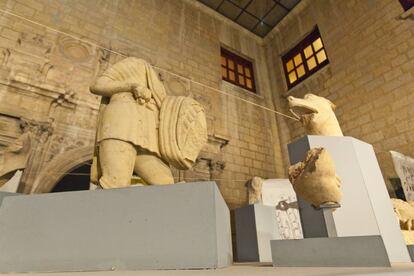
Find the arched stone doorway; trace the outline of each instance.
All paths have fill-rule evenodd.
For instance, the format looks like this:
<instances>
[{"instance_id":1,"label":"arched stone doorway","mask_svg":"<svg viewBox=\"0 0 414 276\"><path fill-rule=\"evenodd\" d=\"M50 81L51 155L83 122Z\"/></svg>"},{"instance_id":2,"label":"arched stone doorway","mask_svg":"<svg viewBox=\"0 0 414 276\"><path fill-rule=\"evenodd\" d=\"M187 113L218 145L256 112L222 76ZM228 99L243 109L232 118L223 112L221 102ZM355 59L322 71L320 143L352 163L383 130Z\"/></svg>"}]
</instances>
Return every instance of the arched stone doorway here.
<instances>
[{"instance_id":1,"label":"arched stone doorway","mask_svg":"<svg viewBox=\"0 0 414 276\"><path fill-rule=\"evenodd\" d=\"M77 191L82 190L89 190L90 186L90 177L91 159L90 162L87 162L76 168L70 171L65 175L56 184L51 191L52 193L55 192Z\"/></svg>"},{"instance_id":2,"label":"arched stone doorway","mask_svg":"<svg viewBox=\"0 0 414 276\"><path fill-rule=\"evenodd\" d=\"M68 151L55 157L54 159L43 168L38 178L36 179L32 193L46 193L51 192L58 183L69 173L77 170L86 171L86 167L90 165L93 154L94 146L87 146Z\"/></svg>"}]
</instances>

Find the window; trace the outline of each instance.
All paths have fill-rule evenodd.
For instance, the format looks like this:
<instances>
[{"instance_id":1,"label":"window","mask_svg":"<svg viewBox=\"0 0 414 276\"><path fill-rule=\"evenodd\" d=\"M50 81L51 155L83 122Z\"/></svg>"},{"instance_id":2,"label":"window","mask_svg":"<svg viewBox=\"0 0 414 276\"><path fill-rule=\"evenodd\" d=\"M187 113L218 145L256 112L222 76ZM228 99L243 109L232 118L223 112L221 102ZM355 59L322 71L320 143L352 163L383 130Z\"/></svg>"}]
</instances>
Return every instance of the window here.
<instances>
[{"instance_id":1,"label":"window","mask_svg":"<svg viewBox=\"0 0 414 276\"><path fill-rule=\"evenodd\" d=\"M414 0L399 0L401 4L402 5L404 10L406 11L412 7L414 7Z\"/></svg>"},{"instance_id":2,"label":"window","mask_svg":"<svg viewBox=\"0 0 414 276\"><path fill-rule=\"evenodd\" d=\"M293 87L329 63L326 51L318 29L316 26L315 29L298 44L286 54L282 58L286 78L289 89Z\"/></svg>"},{"instance_id":3,"label":"window","mask_svg":"<svg viewBox=\"0 0 414 276\"><path fill-rule=\"evenodd\" d=\"M255 93L256 93L254 78L253 66L251 62L221 47L221 59L222 79Z\"/></svg>"}]
</instances>

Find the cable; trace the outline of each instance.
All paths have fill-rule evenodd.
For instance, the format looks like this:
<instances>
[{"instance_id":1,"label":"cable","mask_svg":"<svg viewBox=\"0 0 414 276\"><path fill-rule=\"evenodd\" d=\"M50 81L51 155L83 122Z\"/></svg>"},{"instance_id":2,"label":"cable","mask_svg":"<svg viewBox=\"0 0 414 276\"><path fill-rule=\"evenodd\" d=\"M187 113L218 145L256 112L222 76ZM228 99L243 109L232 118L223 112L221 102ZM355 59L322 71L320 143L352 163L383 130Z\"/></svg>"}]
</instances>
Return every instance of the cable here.
<instances>
[{"instance_id":1,"label":"cable","mask_svg":"<svg viewBox=\"0 0 414 276\"><path fill-rule=\"evenodd\" d=\"M281 116L297 121L300 121L296 118L278 111L247 100L243 98L215 88L209 86L197 81L191 79L157 66L151 65L155 68L164 72L166 72L174 76L184 79L208 89L210 89L219 93L239 100L252 105L274 113ZM125 57L129 57L126 55L121 53L84 39L75 36L70 34L53 28L40 23L21 16L9 11L0 9L0 12L13 16L31 23L45 28L72 38L77 40L94 46L105 50L114 54L119 55Z\"/></svg>"}]
</instances>

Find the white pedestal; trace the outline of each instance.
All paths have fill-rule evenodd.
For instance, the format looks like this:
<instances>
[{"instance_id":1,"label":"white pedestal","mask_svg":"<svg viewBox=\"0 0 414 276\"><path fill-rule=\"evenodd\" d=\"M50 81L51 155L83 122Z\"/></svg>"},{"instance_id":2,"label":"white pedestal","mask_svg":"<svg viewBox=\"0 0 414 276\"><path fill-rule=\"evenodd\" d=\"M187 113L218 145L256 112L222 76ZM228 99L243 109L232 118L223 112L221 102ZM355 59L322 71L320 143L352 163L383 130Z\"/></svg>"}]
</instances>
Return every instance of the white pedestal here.
<instances>
[{"instance_id":1,"label":"white pedestal","mask_svg":"<svg viewBox=\"0 0 414 276\"><path fill-rule=\"evenodd\" d=\"M323 147L327 149L335 161L337 174L341 179L341 187L343 194L343 199L341 203L341 207L330 215L325 212L325 217L322 211L317 211L304 201L299 200L304 238L317 237L331 237L333 232L339 237L374 236L381 234L390 262L411 262L410 258L396 219L391 203L374 151L371 145L351 137L315 136L306 136L288 145L291 164L301 161L305 158L307 152L310 148Z\"/></svg>"}]
</instances>

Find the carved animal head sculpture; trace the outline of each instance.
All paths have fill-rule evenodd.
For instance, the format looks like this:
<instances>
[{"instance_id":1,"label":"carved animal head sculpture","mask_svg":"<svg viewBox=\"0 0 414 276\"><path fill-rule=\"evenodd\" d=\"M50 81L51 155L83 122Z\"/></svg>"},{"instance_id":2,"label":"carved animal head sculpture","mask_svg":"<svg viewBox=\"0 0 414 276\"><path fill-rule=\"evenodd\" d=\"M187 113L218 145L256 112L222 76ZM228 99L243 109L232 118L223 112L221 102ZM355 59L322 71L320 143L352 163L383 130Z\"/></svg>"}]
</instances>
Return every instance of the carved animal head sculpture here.
<instances>
[{"instance_id":1,"label":"carved animal head sculpture","mask_svg":"<svg viewBox=\"0 0 414 276\"><path fill-rule=\"evenodd\" d=\"M340 180L336 173L335 165L331 156L327 150L323 148L313 148L308 151L306 158L303 162L299 162L289 167L289 179L292 184L294 189L298 196L309 202L316 207L323 205L336 205L340 203L342 197L342 193L340 189Z\"/></svg>"},{"instance_id":2,"label":"carved animal head sculpture","mask_svg":"<svg viewBox=\"0 0 414 276\"><path fill-rule=\"evenodd\" d=\"M302 99L289 96L288 99L290 110L294 116L298 118L306 130L306 134L312 135L335 136L344 136L334 113L336 106L332 102L325 98L312 94L308 94Z\"/></svg>"},{"instance_id":3,"label":"carved animal head sculpture","mask_svg":"<svg viewBox=\"0 0 414 276\"><path fill-rule=\"evenodd\" d=\"M254 204L262 201L262 191L263 179L259 177L254 177L246 183L246 186L248 190L248 198L249 204Z\"/></svg>"}]
</instances>

